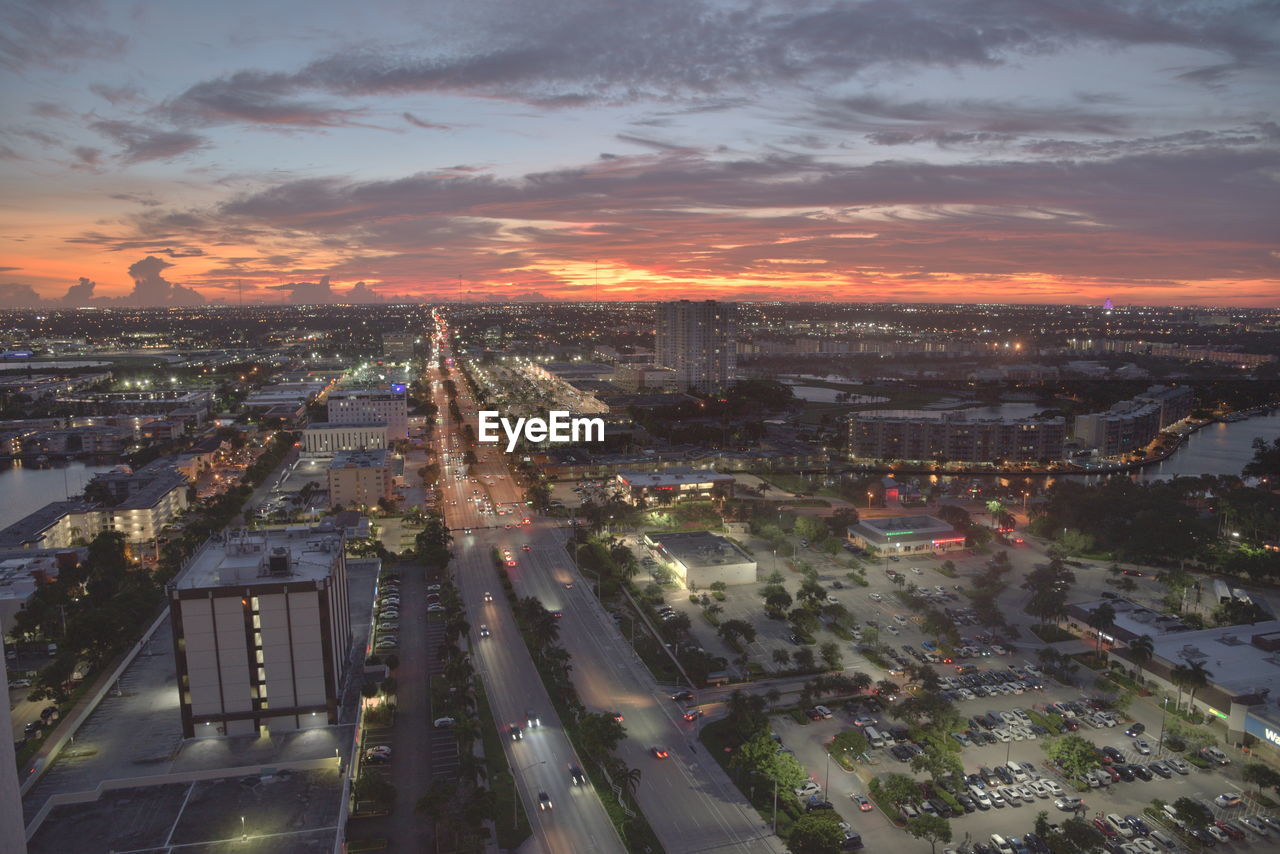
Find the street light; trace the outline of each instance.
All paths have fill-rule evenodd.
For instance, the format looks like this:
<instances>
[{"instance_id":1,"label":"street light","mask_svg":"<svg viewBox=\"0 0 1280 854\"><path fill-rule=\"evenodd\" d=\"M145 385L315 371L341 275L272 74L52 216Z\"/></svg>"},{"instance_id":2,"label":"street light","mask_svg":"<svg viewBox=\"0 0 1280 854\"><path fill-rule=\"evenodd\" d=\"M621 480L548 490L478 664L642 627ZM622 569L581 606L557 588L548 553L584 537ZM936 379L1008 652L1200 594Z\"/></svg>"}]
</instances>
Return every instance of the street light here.
<instances>
[{"instance_id":1,"label":"street light","mask_svg":"<svg viewBox=\"0 0 1280 854\"><path fill-rule=\"evenodd\" d=\"M245 826L245 816L241 815L242 831L242 840L247 840L247 832Z\"/></svg>"},{"instance_id":2,"label":"street light","mask_svg":"<svg viewBox=\"0 0 1280 854\"><path fill-rule=\"evenodd\" d=\"M546 764L547 760L542 760L530 764L513 772L513 795L512 800L513 804L512 817L512 826L515 827L518 821L517 812L518 800L518 788L517 775L534 767Z\"/></svg>"}]
</instances>

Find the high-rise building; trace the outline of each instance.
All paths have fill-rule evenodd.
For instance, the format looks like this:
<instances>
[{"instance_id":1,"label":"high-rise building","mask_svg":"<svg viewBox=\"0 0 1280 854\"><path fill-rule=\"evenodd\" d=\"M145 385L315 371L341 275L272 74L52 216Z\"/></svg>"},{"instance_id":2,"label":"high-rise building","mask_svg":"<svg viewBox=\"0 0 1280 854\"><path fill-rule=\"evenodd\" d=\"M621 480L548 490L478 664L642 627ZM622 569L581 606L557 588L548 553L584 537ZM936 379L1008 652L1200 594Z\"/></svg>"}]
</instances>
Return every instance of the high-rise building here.
<instances>
[{"instance_id":1,"label":"high-rise building","mask_svg":"<svg viewBox=\"0 0 1280 854\"><path fill-rule=\"evenodd\" d=\"M680 300L658 304L656 333L656 363L677 372L680 385L700 391L714 391L728 386L735 380L737 347L736 336L737 307L734 303Z\"/></svg>"},{"instance_id":2,"label":"high-rise building","mask_svg":"<svg viewBox=\"0 0 1280 854\"><path fill-rule=\"evenodd\" d=\"M245 735L320 727L338 723L338 700L347 667L352 639L342 532L331 529L294 526L289 529L230 533L223 542L211 541L195 555L179 581L169 591L184 736Z\"/></svg>"},{"instance_id":3,"label":"high-rise building","mask_svg":"<svg viewBox=\"0 0 1280 854\"><path fill-rule=\"evenodd\" d=\"M384 358L390 361L399 362L409 361L413 358L416 338L413 334L406 333L386 333L382 335L383 354Z\"/></svg>"}]
</instances>

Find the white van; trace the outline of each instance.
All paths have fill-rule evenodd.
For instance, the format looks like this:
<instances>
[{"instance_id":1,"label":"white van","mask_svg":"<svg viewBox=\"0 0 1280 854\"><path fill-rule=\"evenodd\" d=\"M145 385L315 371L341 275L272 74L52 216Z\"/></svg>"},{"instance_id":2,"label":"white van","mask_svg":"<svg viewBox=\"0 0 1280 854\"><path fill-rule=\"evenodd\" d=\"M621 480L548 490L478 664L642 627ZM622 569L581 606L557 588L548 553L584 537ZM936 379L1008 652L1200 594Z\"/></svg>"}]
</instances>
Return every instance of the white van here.
<instances>
[{"instance_id":1,"label":"white van","mask_svg":"<svg viewBox=\"0 0 1280 854\"><path fill-rule=\"evenodd\" d=\"M1001 854L1014 854L1014 847L1010 841L999 834L992 834L990 838L991 843L997 850Z\"/></svg>"},{"instance_id":2,"label":"white van","mask_svg":"<svg viewBox=\"0 0 1280 854\"><path fill-rule=\"evenodd\" d=\"M876 747L883 747L886 743L886 736L874 727L865 727L864 734L871 746Z\"/></svg>"}]
</instances>

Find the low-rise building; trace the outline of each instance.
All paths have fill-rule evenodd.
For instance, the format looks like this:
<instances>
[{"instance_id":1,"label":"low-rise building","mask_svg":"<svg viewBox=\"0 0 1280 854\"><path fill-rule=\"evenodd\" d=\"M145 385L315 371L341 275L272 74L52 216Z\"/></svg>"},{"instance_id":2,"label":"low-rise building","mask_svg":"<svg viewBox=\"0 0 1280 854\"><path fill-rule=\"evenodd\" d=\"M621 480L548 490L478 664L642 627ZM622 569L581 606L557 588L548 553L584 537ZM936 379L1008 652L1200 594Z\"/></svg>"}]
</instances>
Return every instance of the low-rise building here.
<instances>
[{"instance_id":1,"label":"low-rise building","mask_svg":"<svg viewBox=\"0 0 1280 854\"><path fill-rule=\"evenodd\" d=\"M681 500L720 499L732 498L735 481L733 476L719 473L711 469L696 469L685 467L674 467L658 472L646 472L629 469L619 470L615 478L615 485L624 501L640 507L656 504L666 504Z\"/></svg>"},{"instance_id":2,"label":"low-rise building","mask_svg":"<svg viewBox=\"0 0 1280 854\"><path fill-rule=\"evenodd\" d=\"M406 391L351 389L332 392L327 400L328 424L358 424L383 423L387 424L387 436L389 440L403 440L408 438L408 408Z\"/></svg>"},{"instance_id":3,"label":"low-rise building","mask_svg":"<svg viewBox=\"0 0 1280 854\"><path fill-rule=\"evenodd\" d=\"M932 412L918 411L899 414L851 413L848 420L849 430L848 454L851 459L993 463L1001 461L1045 463L1063 458L1063 444L1066 438L1066 421L1060 417L1002 418L972 418L965 412Z\"/></svg>"},{"instance_id":4,"label":"low-rise building","mask_svg":"<svg viewBox=\"0 0 1280 854\"><path fill-rule=\"evenodd\" d=\"M757 579L757 561L730 540L707 531L685 531L679 532L645 534L643 541L653 555L674 572L679 581L684 585L704 589L717 582L722 582L728 585L756 583Z\"/></svg>"},{"instance_id":5,"label":"low-rise building","mask_svg":"<svg viewBox=\"0 0 1280 854\"><path fill-rule=\"evenodd\" d=\"M330 507L373 506L382 498L391 499L394 494L389 452L385 449L363 451L342 451L335 454L328 468L328 491Z\"/></svg>"},{"instance_id":6,"label":"low-rise building","mask_svg":"<svg viewBox=\"0 0 1280 854\"><path fill-rule=\"evenodd\" d=\"M388 447L387 438L388 426L386 422L359 423L340 423L316 422L303 429L302 456L331 456L341 451L370 450L384 449Z\"/></svg>"},{"instance_id":7,"label":"low-rise building","mask_svg":"<svg viewBox=\"0 0 1280 854\"><path fill-rule=\"evenodd\" d=\"M847 539L857 547L883 555L894 556L920 554L940 554L965 548L965 536L945 521L926 515L869 518L847 527Z\"/></svg>"},{"instance_id":8,"label":"low-rise building","mask_svg":"<svg viewBox=\"0 0 1280 854\"><path fill-rule=\"evenodd\" d=\"M251 735L326 726L338 722L338 700L347 669L352 638L342 532L296 525L284 531L233 532L223 542L209 541L190 561L169 592L183 733L187 738L208 735Z\"/></svg>"}]
</instances>

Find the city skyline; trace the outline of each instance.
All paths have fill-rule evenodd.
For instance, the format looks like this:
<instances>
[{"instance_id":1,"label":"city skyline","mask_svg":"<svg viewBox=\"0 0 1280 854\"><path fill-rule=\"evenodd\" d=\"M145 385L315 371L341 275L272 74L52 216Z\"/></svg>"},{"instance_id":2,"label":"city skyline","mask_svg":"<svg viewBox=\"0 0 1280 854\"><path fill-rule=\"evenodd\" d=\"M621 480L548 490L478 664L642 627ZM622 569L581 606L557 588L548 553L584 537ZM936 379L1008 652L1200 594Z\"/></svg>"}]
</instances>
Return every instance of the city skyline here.
<instances>
[{"instance_id":1,"label":"city skyline","mask_svg":"<svg viewBox=\"0 0 1280 854\"><path fill-rule=\"evenodd\" d=\"M0 49L6 92L0 163L7 194L0 265L0 308L279 303L694 299L876 302L1267 306L1280 302L1280 253L1274 243L1280 139L1274 96L1280 28L1264 3L1100 4L1081 9L1029 2L665 2L600 8L566 1L437 3L428 10L387 3L356 19L339 4L99 4L85 2L9 4Z\"/></svg>"}]
</instances>

